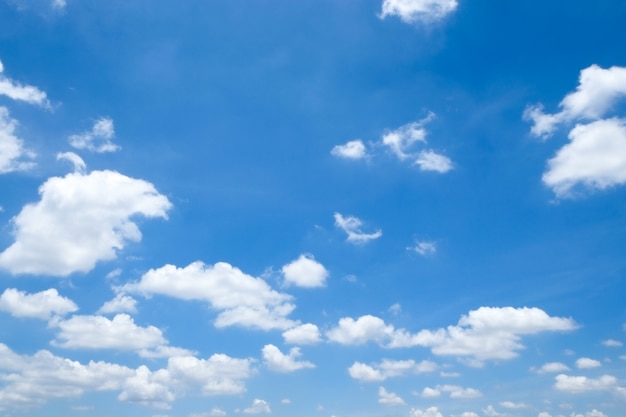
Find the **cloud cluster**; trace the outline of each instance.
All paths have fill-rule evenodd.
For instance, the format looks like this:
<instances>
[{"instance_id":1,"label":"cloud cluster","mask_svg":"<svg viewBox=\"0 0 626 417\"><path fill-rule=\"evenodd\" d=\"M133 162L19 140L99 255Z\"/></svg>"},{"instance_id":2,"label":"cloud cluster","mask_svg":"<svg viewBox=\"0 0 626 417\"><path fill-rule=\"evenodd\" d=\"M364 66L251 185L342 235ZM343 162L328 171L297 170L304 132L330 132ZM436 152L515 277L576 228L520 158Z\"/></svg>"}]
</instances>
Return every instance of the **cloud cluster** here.
<instances>
[{"instance_id":1,"label":"cloud cluster","mask_svg":"<svg viewBox=\"0 0 626 417\"><path fill-rule=\"evenodd\" d=\"M142 236L134 220L137 216L166 218L171 204L165 196L158 193L154 186L148 182L128 177L117 172L106 170L84 174L77 172L61 177L51 177L39 188L40 202L25 205L20 213L13 219L15 242L0 254L0 266L15 274L39 274L57 276L66 276L75 272L87 272L93 269L98 261L115 259L117 250L123 249L127 241L140 241Z\"/></svg>"},{"instance_id":2,"label":"cloud cluster","mask_svg":"<svg viewBox=\"0 0 626 417\"><path fill-rule=\"evenodd\" d=\"M31 294L11 288L7 288L0 296L0 309L7 312L15 317L37 318L38 319L49 320L55 317L60 317L78 310L78 306L70 299L59 295L58 291L54 288Z\"/></svg>"},{"instance_id":3,"label":"cloud cluster","mask_svg":"<svg viewBox=\"0 0 626 417\"><path fill-rule=\"evenodd\" d=\"M577 90L566 95L559 105L561 111L553 114L546 114L542 105L529 106L524 113L524 118L532 123L531 134L546 139L550 137L560 125L567 125L577 122L568 135L570 142L558 150L555 156L548 161L548 168L542 178L543 182L553 190L557 197L572 197L578 186L600 190L626 183L626 119L608 115L618 101L626 95L626 68L616 66L605 69L594 64L581 71Z\"/></svg>"}]
</instances>

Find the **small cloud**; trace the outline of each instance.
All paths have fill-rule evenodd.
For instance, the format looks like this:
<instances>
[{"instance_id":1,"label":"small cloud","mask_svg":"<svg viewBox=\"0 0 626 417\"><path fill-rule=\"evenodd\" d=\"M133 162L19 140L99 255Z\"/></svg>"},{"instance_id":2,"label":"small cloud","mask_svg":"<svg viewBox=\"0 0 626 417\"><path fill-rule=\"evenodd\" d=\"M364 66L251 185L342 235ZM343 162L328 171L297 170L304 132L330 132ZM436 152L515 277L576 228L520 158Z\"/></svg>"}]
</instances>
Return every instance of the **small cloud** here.
<instances>
[{"instance_id":1,"label":"small cloud","mask_svg":"<svg viewBox=\"0 0 626 417\"><path fill-rule=\"evenodd\" d=\"M380 229L372 233L365 233L361 231L362 222L359 218L352 216L344 217L341 213L334 213L335 226L347 233L347 241L357 244L367 243L372 240L378 239L382 236L382 232Z\"/></svg>"},{"instance_id":2,"label":"small cloud","mask_svg":"<svg viewBox=\"0 0 626 417\"><path fill-rule=\"evenodd\" d=\"M607 347L622 347L623 345L623 343L619 341L612 339L608 339L603 341L602 340L602 344Z\"/></svg>"},{"instance_id":3,"label":"small cloud","mask_svg":"<svg viewBox=\"0 0 626 417\"><path fill-rule=\"evenodd\" d=\"M451 159L443 155L437 153L431 150L428 150L420 152L416 161L415 162L420 168L421 171L432 171L440 173L445 173L453 169L453 165Z\"/></svg>"},{"instance_id":4,"label":"small cloud","mask_svg":"<svg viewBox=\"0 0 626 417\"><path fill-rule=\"evenodd\" d=\"M0 60L0 96L3 95L13 100L26 102L26 103L38 105L45 108L51 108L51 105L47 98L46 93L33 86L27 85L23 85L3 75L4 67Z\"/></svg>"},{"instance_id":5,"label":"small cloud","mask_svg":"<svg viewBox=\"0 0 626 417\"><path fill-rule=\"evenodd\" d=\"M436 247L436 243L431 241L418 241L415 246L407 248L423 256L431 255L435 253L436 253L437 249Z\"/></svg>"},{"instance_id":6,"label":"small cloud","mask_svg":"<svg viewBox=\"0 0 626 417\"><path fill-rule=\"evenodd\" d=\"M397 16L404 22L409 24L424 23L429 23L441 20L456 10L458 6L457 0L384 0L382 4L382 9L379 17L383 19L389 16Z\"/></svg>"},{"instance_id":7,"label":"small cloud","mask_svg":"<svg viewBox=\"0 0 626 417\"><path fill-rule=\"evenodd\" d=\"M291 400L287 398L281 400L281 404L283 404L287 405L291 404Z\"/></svg>"},{"instance_id":8,"label":"small cloud","mask_svg":"<svg viewBox=\"0 0 626 417\"><path fill-rule=\"evenodd\" d=\"M115 296L115 298L111 300L104 303L97 312L97 314L120 313L136 313L137 311L136 305L137 301L131 296L120 293Z\"/></svg>"},{"instance_id":9,"label":"small cloud","mask_svg":"<svg viewBox=\"0 0 626 417\"><path fill-rule=\"evenodd\" d=\"M548 373L555 373L568 371L570 369L565 364L558 362L551 362L543 365L536 371L541 374Z\"/></svg>"},{"instance_id":10,"label":"small cloud","mask_svg":"<svg viewBox=\"0 0 626 417\"><path fill-rule=\"evenodd\" d=\"M65 8L67 4L66 0L52 0L52 6L53 8L61 10Z\"/></svg>"},{"instance_id":11,"label":"small cloud","mask_svg":"<svg viewBox=\"0 0 626 417\"><path fill-rule=\"evenodd\" d=\"M71 146L78 149L84 149L98 153L113 152L118 151L120 147L112 143L115 133L113 121L111 118L105 117L97 119L90 131L86 131L80 134L70 136L68 140Z\"/></svg>"},{"instance_id":12,"label":"small cloud","mask_svg":"<svg viewBox=\"0 0 626 417\"><path fill-rule=\"evenodd\" d=\"M581 358L579 358L576 362L576 367L580 369L587 369L596 368L601 366L601 362L600 361L585 357Z\"/></svg>"},{"instance_id":13,"label":"small cloud","mask_svg":"<svg viewBox=\"0 0 626 417\"><path fill-rule=\"evenodd\" d=\"M516 403L511 401L504 401L499 403L501 404L500 405L505 408L512 409L518 409L527 408L528 406L527 404L519 402L520 403Z\"/></svg>"},{"instance_id":14,"label":"small cloud","mask_svg":"<svg viewBox=\"0 0 626 417\"><path fill-rule=\"evenodd\" d=\"M270 414L271 410L269 405L265 400L259 399L254 399L252 405L249 407L244 409L242 413L251 414Z\"/></svg>"},{"instance_id":15,"label":"small cloud","mask_svg":"<svg viewBox=\"0 0 626 417\"><path fill-rule=\"evenodd\" d=\"M70 162L73 166L74 172L82 174L86 174L86 165L83 159L75 153L71 152L67 152L63 153L58 153L56 157L57 160L64 160Z\"/></svg>"},{"instance_id":16,"label":"small cloud","mask_svg":"<svg viewBox=\"0 0 626 417\"><path fill-rule=\"evenodd\" d=\"M405 401L399 396L395 393L389 392L383 387L379 387L378 396L378 403L389 406L397 406L404 405Z\"/></svg>"},{"instance_id":17,"label":"small cloud","mask_svg":"<svg viewBox=\"0 0 626 417\"><path fill-rule=\"evenodd\" d=\"M285 278L285 284L306 288L324 287L329 274L323 265L315 260L313 256L308 254L302 254L299 258L282 267L282 272Z\"/></svg>"},{"instance_id":18,"label":"small cloud","mask_svg":"<svg viewBox=\"0 0 626 417\"><path fill-rule=\"evenodd\" d=\"M388 310L391 314L396 315L397 315L401 312L402 308L400 304L398 303L396 303L391 306L390 306Z\"/></svg>"},{"instance_id":19,"label":"small cloud","mask_svg":"<svg viewBox=\"0 0 626 417\"><path fill-rule=\"evenodd\" d=\"M342 158L347 159L362 159L367 156L366 152L366 148L363 142L359 139L350 141L343 145L337 145L333 147L331 151L331 155Z\"/></svg>"}]
</instances>

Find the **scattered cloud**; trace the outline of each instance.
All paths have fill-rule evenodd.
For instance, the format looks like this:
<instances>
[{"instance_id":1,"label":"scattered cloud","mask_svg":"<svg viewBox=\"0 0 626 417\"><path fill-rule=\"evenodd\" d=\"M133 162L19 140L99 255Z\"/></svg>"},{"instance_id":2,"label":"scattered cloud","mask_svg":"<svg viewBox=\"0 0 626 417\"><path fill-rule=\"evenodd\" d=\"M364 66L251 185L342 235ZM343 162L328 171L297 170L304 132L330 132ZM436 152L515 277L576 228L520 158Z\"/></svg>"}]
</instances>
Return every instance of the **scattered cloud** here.
<instances>
[{"instance_id":1,"label":"scattered cloud","mask_svg":"<svg viewBox=\"0 0 626 417\"><path fill-rule=\"evenodd\" d=\"M78 310L77 306L73 301L68 298L60 296L56 289L51 289L31 294L11 288L7 288L0 296L0 310L5 311L15 317L19 317L36 318L45 320L49 320L55 317L60 317Z\"/></svg>"},{"instance_id":2,"label":"scattered cloud","mask_svg":"<svg viewBox=\"0 0 626 417\"><path fill-rule=\"evenodd\" d=\"M161 295L184 300L206 301L215 309L220 312L214 323L216 327L240 326L256 328L264 330L293 328L297 323L286 317L296 308L291 302L292 296L274 290L263 280L246 274L227 263L220 262L210 266L198 261L183 268L167 265L157 269L151 269L137 282L127 284L117 289L121 292L146 296Z\"/></svg>"},{"instance_id":3,"label":"scattered cloud","mask_svg":"<svg viewBox=\"0 0 626 417\"><path fill-rule=\"evenodd\" d=\"M389 378L415 374L427 373L435 371L438 367L436 363L426 360L419 362L412 360L394 360L384 359L383 361L369 365L359 362L355 362L348 370L349 375L354 379L364 382L376 382L383 381Z\"/></svg>"},{"instance_id":4,"label":"scattered cloud","mask_svg":"<svg viewBox=\"0 0 626 417\"><path fill-rule=\"evenodd\" d=\"M460 386L454 385L438 385L434 388L427 387L422 391L421 396L425 398L435 398L441 396L441 393L448 393L451 399L471 399L478 398L482 397L482 393L478 390L473 388L465 388Z\"/></svg>"},{"instance_id":5,"label":"scattered cloud","mask_svg":"<svg viewBox=\"0 0 626 417\"><path fill-rule=\"evenodd\" d=\"M558 362L552 362L542 365L537 371L537 372L542 374L547 373L555 373L569 371L569 367L562 363Z\"/></svg>"},{"instance_id":6,"label":"scattered cloud","mask_svg":"<svg viewBox=\"0 0 626 417\"><path fill-rule=\"evenodd\" d=\"M420 395L424 398L436 398L441 396L441 391L435 388L425 387Z\"/></svg>"},{"instance_id":7,"label":"scattered cloud","mask_svg":"<svg viewBox=\"0 0 626 417\"><path fill-rule=\"evenodd\" d=\"M396 406L405 405L405 401L401 397L395 393L387 391L384 387L379 387L378 396L378 403L389 406Z\"/></svg>"},{"instance_id":8,"label":"scattered cloud","mask_svg":"<svg viewBox=\"0 0 626 417\"><path fill-rule=\"evenodd\" d=\"M364 159L367 155L366 148L362 140L358 139L347 142L343 145L337 145L333 147L331 151L331 155L342 158L347 159Z\"/></svg>"},{"instance_id":9,"label":"scattered cloud","mask_svg":"<svg viewBox=\"0 0 626 417\"><path fill-rule=\"evenodd\" d=\"M285 343L289 344L304 345L311 345L316 344L321 342L321 335L318 326L310 323L306 323L284 331L282 335L284 339Z\"/></svg>"},{"instance_id":10,"label":"scattered cloud","mask_svg":"<svg viewBox=\"0 0 626 417\"><path fill-rule=\"evenodd\" d=\"M362 222L359 218L352 216L345 217L339 213L335 213L334 216L335 222L335 226L343 230L348 236L346 241L357 244L362 244L379 238L383 235L380 229L372 233L365 233L361 231Z\"/></svg>"},{"instance_id":11,"label":"scattered cloud","mask_svg":"<svg viewBox=\"0 0 626 417\"><path fill-rule=\"evenodd\" d=\"M414 408L411 409L409 415L411 417L443 417L442 413L439 411L437 407L430 407L425 410L418 409Z\"/></svg>"},{"instance_id":12,"label":"scattered cloud","mask_svg":"<svg viewBox=\"0 0 626 417\"><path fill-rule=\"evenodd\" d=\"M601 366L601 362L600 361L585 357L581 358L579 358L576 362L576 367L579 369L587 369L596 368Z\"/></svg>"},{"instance_id":13,"label":"scattered cloud","mask_svg":"<svg viewBox=\"0 0 626 417\"><path fill-rule=\"evenodd\" d=\"M453 169L453 165L451 159L443 155L437 153L432 150L428 150L420 152L416 161L415 162L420 168L421 171L434 171L440 173L445 173Z\"/></svg>"},{"instance_id":14,"label":"scattered cloud","mask_svg":"<svg viewBox=\"0 0 626 417\"><path fill-rule=\"evenodd\" d=\"M623 343L617 340L612 339L608 339L603 341L602 340L602 344L607 347L622 347L623 345Z\"/></svg>"},{"instance_id":15,"label":"scattered cloud","mask_svg":"<svg viewBox=\"0 0 626 417\"><path fill-rule=\"evenodd\" d=\"M419 241L412 247L407 248L411 250L412 250L419 254L423 256L431 255L437 252L436 242L423 241Z\"/></svg>"},{"instance_id":16,"label":"scattered cloud","mask_svg":"<svg viewBox=\"0 0 626 417\"><path fill-rule=\"evenodd\" d=\"M435 116L432 112L426 117L419 121L406 124L394 130L391 130L385 133L382 138L382 144L388 147L391 151L398 159L403 160L412 156L410 150L415 143L419 142L426 143L426 135L427 133L424 125L431 121Z\"/></svg>"},{"instance_id":17,"label":"scattered cloud","mask_svg":"<svg viewBox=\"0 0 626 417\"><path fill-rule=\"evenodd\" d=\"M69 144L74 148L87 150L98 153L113 152L117 151L121 148L112 142L112 140L115 136L114 124L112 118L104 117L96 120L96 121L91 129L80 134L71 135L68 139Z\"/></svg>"},{"instance_id":18,"label":"scattered cloud","mask_svg":"<svg viewBox=\"0 0 626 417\"><path fill-rule=\"evenodd\" d=\"M593 391L620 391L625 389L618 386L617 378L610 375L603 375L597 378L591 378L584 376L570 376L563 374L556 375L556 382L554 386L557 390L573 394L576 394Z\"/></svg>"},{"instance_id":19,"label":"scattered cloud","mask_svg":"<svg viewBox=\"0 0 626 417\"><path fill-rule=\"evenodd\" d=\"M428 23L441 20L456 10L458 6L457 0L383 0L382 9L380 16L383 19L388 16L398 16L404 22L409 24L422 23Z\"/></svg>"},{"instance_id":20,"label":"scattered cloud","mask_svg":"<svg viewBox=\"0 0 626 417\"><path fill-rule=\"evenodd\" d=\"M275 345L269 344L263 347L262 352L264 361L269 370L279 372L288 373L303 369L312 368L316 367L313 363L306 361L298 361L297 358L301 356L300 348L295 347L289 350L289 354L284 355Z\"/></svg>"},{"instance_id":21,"label":"scattered cloud","mask_svg":"<svg viewBox=\"0 0 626 417\"><path fill-rule=\"evenodd\" d=\"M312 255L303 254L297 259L282 267L282 272L284 276L286 285L294 285L300 287L307 288L324 287L329 274L325 267L320 263L316 261Z\"/></svg>"},{"instance_id":22,"label":"scattered cloud","mask_svg":"<svg viewBox=\"0 0 626 417\"><path fill-rule=\"evenodd\" d=\"M3 95L13 100L26 102L26 103L38 105L42 107L49 108L51 107L50 102L48 101L46 93L33 86L20 84L5 76L3 63L0 60L0 95Z\"/></svg>"},{"instance_id":23,"label":"scattered cloud","mask_svg":"<svg viewBox=\"0 0 626 417\"><path fill-rule=\"evenodd\" d=\"M516 403L511 401L504 401L499 403L502 407L510 409L519 409L528 408L528 405L524 403L520 402Z\"/></svg>"},{"instance_id":24,"label":"scattered cloud","mask_svg":"<svg viewBox=\"0 0 626 417\"><path fill-rule=\"evenodd\" d=\"M124 313L136 313L137 311L136 305L137 301L132 297L119 292L113 299L108 301L103 304L97 312L99 314Z\"/></svg>"},{"instance_id":25,"label":"scattered cloud","mask_svg":"<svg viewBox=\"0 0 626 417\"><path fill-rule=\"evenodd\" d=\"M142 236L137 224L131 219L138 216L166 218L171 205L168 199L157 192L153 185L145 181L127 177L114 171L94 171L88 174L72 173L62 177L51 177L39 188L40 202L25 205L21 211L12 221L14 228L15 242L0 254L0 266L15 274L38 274L58 276L66 276L75 272L87 272L93 269L98 261L115 259L118 250L123 249L127 241L140 241Z\"/></svg>"},{"instance_id":26,"label":"scattered cloud","mask_svg":"<svg viewBox=\"0 0 626 417\"><path fill-rule=\"evenodd\" d=\"M242 413L251 414L270 414L271 410L268 403L266 401L259 399L254 399L252 405L249 407L244 409Z\"/></svg>"},{"instance_id":27,"label":"scattered cloud","mask_svg":"<svg viewBox=\"0 0 626 417\"><path fill-rule=\"evenodd\" d=\"M17 121L13 119L9 116L9 112L6 107L0 106L0 174L31 169L36 164L31 160L35 157L34 153L24 148L23 141L15 135L15 130L17 126Z\"/></svg>"},{"instance_id":28,"label":"scattered cloud","mask_svg":"<svg viewBox=\"0 0 626 417\"><path fill-rule=\"evenodd\" d=\"M392 314L394 315L398 315L402 310L402 308L400 304L398 303L394 303L393 305L389 307L388 311Z\"/></svg>"},{"instance_id":29,"label":"scattered cloud","mask_svg":"<svg viewBox=\"0 0 626 417\"><path fill-rule=\"evenodd\" d=\"M64 153L58 153L56 157L58 161L59 160L64 160L70 162L73 166L75 172L81 174L86 174L86 165L84 161L80 156L75 153L71 152L66 152Z\"/></svg>"}]
</instances>

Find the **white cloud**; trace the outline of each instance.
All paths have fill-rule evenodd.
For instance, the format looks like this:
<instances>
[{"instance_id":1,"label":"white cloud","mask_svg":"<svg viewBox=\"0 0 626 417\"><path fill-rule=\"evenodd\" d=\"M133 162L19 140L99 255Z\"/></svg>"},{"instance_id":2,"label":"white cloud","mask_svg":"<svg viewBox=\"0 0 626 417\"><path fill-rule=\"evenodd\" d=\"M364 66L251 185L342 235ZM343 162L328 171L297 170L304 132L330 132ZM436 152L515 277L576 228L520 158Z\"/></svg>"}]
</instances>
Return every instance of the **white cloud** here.
<instances>
[{"instance_id":1,"label":"white cloud","mask_svg":"<svg viewBox=\"0 0 626 417\"><path fill-rule=\"evenodd\" d=\"M437 153L432 150L428 150L420 152L416 161L415 162L420 168L421 171L433 171L441 173L445 173L453 169L453 165L451 159L443 155Z\"/></svg>"},{"instance_id":2,"label":"white cloud","mask_svg":"<svg viewBox=\"0 0 626 417\"><path fill-rule=\"evenodd\" d=\"M479 415L474 412L464 412L459 416L462 417L479 417Z\"/></svg>"},{"instance_id":3,"label":"white cloud","mask_svg":"<svg viewBox=\"0 0 626 417\"><path fill-rule=\"evenodd\" d=\"M402 311L402 307L401 304L397 303L395 303L389 307L388 310L391 314L396 315L397 315Z\"/></svg>"},{"instance_id":4,"label":"white cloud","mask_svg":"<svg viewBox=\"0 0 626 417\"><path fill-rule=\"evenodd\" d=\"M425 387L420 395L424 398L436 398L440 396L441 396L441 392L435 388Z\"/></svg>"},{"instance_id":5,"label":"white cloud","mask_svg":"<svg viewBox=\"0 0 626 417\"><path fill-rule=\"evenodd\" d=\"M136 313L137 309L136 307L137 301L132 297L119 292L113 299L108 301L103 304L97 312L99 314L122 313Z\"/></svg>"},{"instance_id":6,"label":"white cloud","mask_svg":"<svg viewBox=\"0 0 626 417\"><path fill-rule=\"evenodd\" d=\"M426 132L424 125L434 118L434 113L430 113L427 117L419 121L406 124L394 130L391 130L384 134L382 138L382 144L388 147L399 159L403 160L410 157L410 148L417 142L426 143Z\"/></svg>"},{"instance_id":7,"label":"white cloud","mask_svg":"<svg viewBox=\"0 0 626 417\"><path fill-rule=\"evenodd\" d=\"M286 344L308 345L312 345L321 342L321 337L319 329L315 324L308 323L286 330L282 335Z\"/></svg>"},{"instance_id":8,"label":"white cloud","mask_svg":"<svg viewBox=\"0 0 626 417\"><path fill-rule=\"evenodd\" d=\"M66 0L52 0L52 7L58 9L63 9L65 8L67 4Z\"/></svg>"},{"instance_id":9,"label":"white cloud","mask_svg":"<svg viewBox=\"0 0 626 417\"><path fill-rule=\"evenodd\" d=\"M382 236L382 232L380 229L372 233L365 233L361 231L362 222L359 218L352 216L345 217L339 213L334 213L335 226L343 230L348 236L346 241L358 244L366 243L372 240L378 239Z\"/></svg>"},{"instance_id":10,"label":"white cloud","mask_svg":"<svg viewBox=\"0 0 626 417\"><path fill-rule=\"evenodd\" d=\"M38 274L66 276L74 272L89 272L98 261L114 259L118 250L123 249L127 241L141 241L141 233L136 223L130 219L138 216L166 218L171 205L166 197L158 193L152 184L142 180L133 179L112 171L93 171L87 175L72 173L62 177L51 177L38 189L41 199L38 203L27 204L13 220L15 242L0 255L0 266L15 274Z\"/></svg>"},{"instance_id":11,"label":"white cloud","mask_svg":"<svg viewBox=\"0 0 626 417\"><path fill-rule=\"evenodd\" d=\"M110 152L114 152L120 149L120 147L112 142L112 140L115 136L114 124L112 119L107 117L97 119L91 130L79 134L73 135L68 138L69 144L73 147L79 149L85 149L90 151L99 153Z\"/></svg>"},{"instance_id":12,"label":"white cloud","mask_svg":"<svg viewBox=\"0 0 626 417\"><path fill-rule=\"evenodd\" d=\"M75 153L71 152L66 152L64 153L58 153L56 157L58 161L59 160L65 160L69 162L73 165L74 171L75 172L82 174L86 173L86 165L84 161L80 156Z\"/></svg>"},{"instance_id":13,"label":"white cloud","mask_svg":"<svg viewBox=\"0 0 626 417\"><path fill-rule=\"evenodd\" d=\"M546 412L540 412L538 415L538 417L552 417L552 415L550 413Z\"/></svg>"},{"instance_id":14,"label":"white cloud","mask_svg":"<svg viewBox=\"0 0 626 417\"><path fill-rule=\"evenodd\" d=\"M313 368L316 366L312 363L307 361L298 361L297 358L301 356L300 349L296 347L291 349L288 355L283 354L277 347L271 344L268 344L263 347L262 351L264 362L269 369L273 371L287 373L296 371L302 369Z\"/></svg>"},{"instance_id":15,"label":"white cloud","mask_svg":"<svg viewBox=\"0 0 626 417\"><path fill-rule=\"evenodd\" d=\"M491 417L495 417L502 416L503 414L496 411L492 405L488 405L486 409L483 410L486 416Z\"/></svg>"},{"instance_id":16,"label":"white cloud","mask_svg":"<svg viewBox=\"0 0 626 417\"><path fill-rule=\"evenodd\" d=\"M65 348L90 349L107 349L136 350L156 347L167 343L160 330L154 326L142 327L138 326L128 314L118 314L111 320L102 316L74 316L67 320L59 321L56 325L59 329L59 333L53 345Z\"/></svg>"},{"instance_id":17,"label":"white cloud","mask_svg":"<svg viewBox=\"0 0 626 417\"><path fill-rule=\"evenodd\" d=\"M331 153L334 156L347 159L361 159L367 156L366 152L366 148L363 142L359 139L350 141L343 145L337 145L332 148Z\"/></svg>"},{"instance_id":18,"label":"white cloud","mask_svg":"<svg viewBox=\"0 0 626 417\"><path fill-rule=\"evenodd\" d=\"M358 362L355 362L348 370L350 376L354 379L364 382L374 382L383 381L388 378L397 377L410 374L416 374L432 372L437 369L437 364L428 360L424 360L418 363L413 360L394 360L384 359L382 362L369 365Z\"/></svg>"},{"instance_id":19,"label":"white cloud","mask_svg":"<svg viewBox=\"0 0 626 417\"><path fill-rule=\"evenodd\" d=\"M558 197L567 197L573 195L573 190L577 185L600 190L626 183L626 119L612 118L593 122L585 125L578 125L572 129L568 136L571 141L561 148L553 158L548 161L548 170L544 173L542 178L543 182L553 190Z\"/></svg>"},{"instance_id":20,"label":"white cloud","mask_svg":"<svg viewBox=\"0 0 626 417\"><path fill-rule=\"evenodd\" d=\"M371 315L362 316L356 320L348 317L339 320L338 326L328 331L327 336L330 341L348 345L357 345L372 341L389 348L411 347L416 346L430 347L433 353L439 355L469 356L474 359L476 364L480 365L482 361L490 359L499 360L515 358L523 346L520 342L521 336L550 331L570 331L576 329L576 323L570 318L551 317L538 308L488 307L481 307L476 310L470 311L468 315L462 316L457 325L434 331L422 330L414 334L402 329L396 329L379 318Z\"/></svg>"},{"instance_id":21,"label":"white cloud","mask_svg":"<svg viewBox=\"0 0 626 417\"><path fill-rule=\"evenodd\" d=\"M59 295L57 289L51 289L31 294L15 289L8 288L0 296L0 310L6 311L14 317L23 317L36 318L48 320L55 316L63 316L78 310L77 305L70 299Z\"/></svg>"},{"instance_id":22,"label":"white cloud","mask_svg":"<svg viewBox=\"0 0 626 417\"><path fill-rule=\"evenodd\" d=\"M437 407L430 407L425 410L418 409L412 408L409 413L410 417L443 417L443 416Z\"/></svg>"},{"instance_id":23,"label":"white cloud","mask_svg":"<svg viewBox=\"0 0 626 417\"><path fill-rule=\"evenodd\" d=\"M3 75L4 67L0 60L0 95L3 95L17 101L23 101L30 104L35 104L44 107L49 108L50 106L46 93L35 87L18 83Z\"/></svg>"},{"instance_id":24,"label":"white cloud","mask_svg":"<svg viewBox=\"0 0 626 417\"><path fill-rule=\"evenodd\" d=\"M236 325L267 330L293 328L296 323L286 317L296 308L291 302L292 296L275 291L263 280L246 274L227 263L219 262L212 266L197 261L184 268L179 268L173 265L167 265L157 269L150 269L139 281L122 286L119 290L126 293L137 293L145 296L162 295L184 300L206 301L215 309L220 311L214 326L223 327Z\"/></svg>"},{"instance_id":25,"label":"white cloud","mask_svg":"<svg viewBox=\"0 0 626 417\"><path fill-rule=\"evenodd\" d=\"M419 254L423 256L431 255L437 252L436 243L434 242L422 241L418 241L414 247L410 247L409 249L413 250Z\"/></svg>"},{"instance_id":26,"label":"white cloud","mask_svg":"<svg viewBox=\"0 0 626 417\"><path fill-rule=\"evenodd\" d=\"M512 409L518 409L527 408L528 406L527 404L520 402L516 403L511 401L502 401L504 402L500 402L500 405L505 408Z\"/></svg>"},{"instance_id":27,"label":"white cloud","mask_svg":"<svg viewBox=\"0 0 626 417\"><path fill-rule=\"evenodd\" d=\"M389 406L397 406L404 405L405 401L401 397L395 393L389 392L383 387L379 387L378 396L378 403Z\"/></svg>"},{"instance_id":28,"label":"white cloud","mask_svg":"<svg viewBox=\"0 0 626 417\"><path fill-rule=\"evenodd\" d=\"M422 391L421 396L424 398L435 398L441 396L442 392L448 393L451 399L470 399L482 397L482 393L478 390L473 388L464 388L460 386L452 385L438 385L434 388L427 387Z\"/></svg>"},{"instance_id":29,"label":"white cloud","mask_svg":"<svg viewBox=\"0 0 626 417\"><path fill-rule=\"evenodd\" d=\"M565 364L558 362L551 362L543 365L539 368L537 372L540 373L554 373L567 371L570 369Z\"/></svg>"},{"instance_id":30,"label":"white cloud","mask_svg":"<svg viewBox=\"0 0 626 417\"><path fill-rule=\"evenodd\" d=\"M574 394L576 394L593 391L603 391L618 390L622 387L618 386L617 378L610 375L603 375L597 378L590 378L583 376L569 376L564 374L560 374L555 377L556 381L554 386L557 390Z\"/></svg>"},{"instance_id":31,"label":"white cloud","mask_svg":"<svg viewBox=\"0 0 626 417\"><path fill-rule=\"evenodd\" d=\"M23 141L15 135L15 130L17 126L17 121L11 118L6 107L0 106L0 174L16 171L21 171L30 169L35 165L31 160L35 155L31 152L25 149L23 145Z\"/></svg>"},{"instance_id":32,"label":"white cloud","mask_svg":"<svg viewBox=\"0 0 626 417\"><path fill-rule=\"evenodd\" d=\"M623 343L617 340L612 339L608 339L603 341L602 340L602 344L607 347L619 347L623 346Z\"/></svg>"},{"instance_id":33,"label":"white cloud","mask_svg":"<svg viewBox=\"0 0 626 417\"><path fill-rule=\"evenodd\" d=\"M329 274L325 267L314 259L312 255L303 254L297 259L282 267L282 272L285 278L285 284L306 288L324 287Z\"/></svg>"},{"instance_id":34,"label":"white cloud","mask_svg":"<svg viewBox=\"0 0 626 417\"><path fill-rule=\"evenodd\" d=\"M585 357L581 358L579 358L576 362L576 367L580 369L587 369L596 368L601 366L601 362L600 361Z\"/></svg>"},{"instance_id":35,"label":"white cloud","mask_svg":"<svg viewBox=\"0 0 626 417\"><path fill-rule=\"evenodd\" d=\"M411 24L420 22L424 23L437 21L442 19L456 10L458 6L457 0L383 0L380 17L384 18L388 16L398 16L403 22Z\"/></svg>"},{"instance_id":36,"label":"white cloud","mask_svg":"<svg viewBox=\"0 0 626 417\"><path fill-rule=\"evenodd\" d=\"M586 120L596 120L604 117L621 97L626 96L626 68L614 66L608 69L604 69L596 65L592 65L581 71L578 86L575 92L569 93L559 104L561 111L555 114L544 114L542 105L532 106L526 109L524 118L534 123L531 129L532 134L546 138L552 134L559 124L581 119Z\"/></svg>"},{"instance_id":37,"label":"white cloud","mask_svg":"<svg viewBox=\"0 0 626 417\"><path fill-rule=\"evenodd\" d=\"M169 370L163 369L152 372L145 366L140 366L134 373L134 374L125 380L123 386L123 390L117 398L121 401L131 402L147 406L151 406L157 408L166 409L170 409L170 403L176 399L175 395L170 388L171 380Z\"/></svg>"},{"instance_id":38,"label":"white cloud","mask_svg":"<svg viewBox=\"0 0 626 417\"><path fill-rule=\"evenodd\" d=\"M268 403L264 400L258 399L254 399L252 405L249 407L244 409L243 412L247 414L270 414L271 410Z\"/></svg>"}]
</instances>

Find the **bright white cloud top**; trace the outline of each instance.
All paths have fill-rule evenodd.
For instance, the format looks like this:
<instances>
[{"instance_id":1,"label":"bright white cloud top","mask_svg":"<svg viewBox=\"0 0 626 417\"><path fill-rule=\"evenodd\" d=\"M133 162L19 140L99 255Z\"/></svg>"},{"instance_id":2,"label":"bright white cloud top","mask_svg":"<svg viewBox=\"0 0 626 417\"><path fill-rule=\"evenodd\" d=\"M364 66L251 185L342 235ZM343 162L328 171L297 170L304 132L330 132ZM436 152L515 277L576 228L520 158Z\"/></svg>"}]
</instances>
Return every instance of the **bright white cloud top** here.
<instances>
[{"instance_id":1,"label":"bright white cloud top","mask_svg":"<svg viewBox=\"0 0 626 417\"><path fill-rule=\"evenodd\" d=\"M331 153L334 156L347 159L361 159L367 157L366 148L362 140L357 139L348 142L343 145L337 145L332 148Z\"/></svg>"},{"instance_id":2,"label":"bright white cloud top","mask_svg":"<svg viewBox=\"0 0 626 417\"><path fill-rule=\"evenodd\" d=\"M16 317L24 317L48 320L56 316L57 317L63 316L78 310L78 306L73 301L66 297L61 296L56 289L52 288L47 290L31 294L12 288L7 288L0 296L0 309Z\"/></svg>"},{"instance_id":3,"label":"bright white cloud top","mask_svg":"<svg viewBox=\"0 0 626 417\"><path fill-rule=\"evenodd\" d=\"M323 287L329 274L325 267L314 259L311 255L306 255L302 254L299 258L284 266L281 270L284 276L286 285L294 285L300 287L308 288Z\"/></svg>"}]
</instances>

